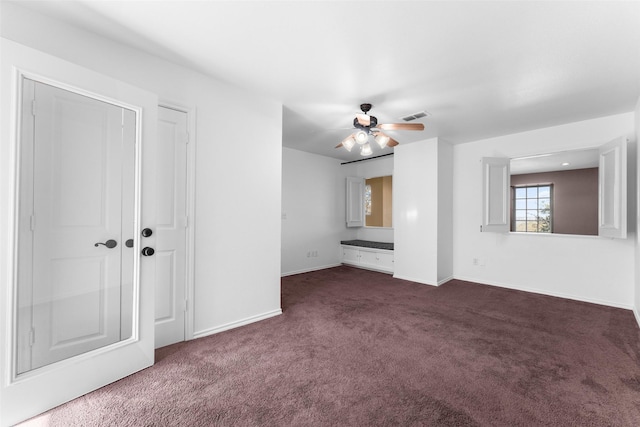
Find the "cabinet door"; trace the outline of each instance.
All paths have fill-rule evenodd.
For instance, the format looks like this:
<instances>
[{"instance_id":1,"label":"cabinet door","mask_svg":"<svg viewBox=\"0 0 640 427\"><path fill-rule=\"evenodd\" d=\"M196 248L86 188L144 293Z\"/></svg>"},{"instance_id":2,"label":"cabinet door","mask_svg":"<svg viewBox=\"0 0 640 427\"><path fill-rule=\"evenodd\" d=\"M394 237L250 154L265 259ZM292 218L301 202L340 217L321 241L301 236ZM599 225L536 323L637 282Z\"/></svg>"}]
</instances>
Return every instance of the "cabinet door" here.
<instances>
[{"instance_id":1,"label":"cabinet door","mask_svg":"<svg viewBox=\"0 0 640 427\"><path fill-rule=\"evenodd\" d=\"M378 259L377 252L368 250L360 249L360 262L363 267L367 267L376 268L378 267Z\"/></svg>"},{"instance_id":2,"label":"cabinet door","mask_svg":"<svg viewBox=\"0 0 640 427\"><path fill-rule=\"evenodd\" d=\"M483 177L482 224L481 231L490 232L509 232L510 226L510 160L507 158L482 158Z\"/></svg>"},{"instance_id":3,"label":"cabinet door","mask_svg":"<svg viewBox=\"0 0 640 427\"><path fill-rule=\"evenodd\" d=\"M627 202L626 198L627 188L627 140L623 136L603 145L600 149L599 172L599 235L604 237L621 238L627 238Z\"/></svg>"},{"instance_id":4,"label":"cabinet door","mask_svg":"<svg viewBox=\"0 0 640 427\"><path fill-rule=\"evenodd\" d=\"M379 268L388 271L393 272L394 266L394 257L393 253L380 252L378 253L377 254L377 259Z\"/></svg>"},{"instance_id":5,"label":"cabinet door","mask_svg":"<svg viewBox=\"0 0 640 427\"><path fill-rule=\"evenodd\" d=\"M347 227L360 227L364 226L364 190L365 182L364 178L358 177L347 177L346 182L346 223Z\"/></svg>"},{"instance_id":6,"label":"cabinet door","mask_svg":"<svg viewBox=\"0 0 640 427\"><path fill-rule=\"evenodd\" d=\"M358 264L359 262L359 250L355 248L343 246L342 249L342 262L348 264Z\"/></svg>"}]
</instances>

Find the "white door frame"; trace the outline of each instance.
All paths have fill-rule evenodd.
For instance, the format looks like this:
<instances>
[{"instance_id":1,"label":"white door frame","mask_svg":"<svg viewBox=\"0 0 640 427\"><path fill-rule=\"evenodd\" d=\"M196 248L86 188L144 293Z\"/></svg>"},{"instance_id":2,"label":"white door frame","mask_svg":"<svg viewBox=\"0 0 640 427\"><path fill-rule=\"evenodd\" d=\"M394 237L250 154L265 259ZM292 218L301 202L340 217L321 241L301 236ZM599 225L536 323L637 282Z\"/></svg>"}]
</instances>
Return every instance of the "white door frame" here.
<instances>
[{"instance_id":1,"label":"white door frame","mask_svg":"<svg viewBox=\"0 0 640 427\"><path fill-rule=\"evenodd\" d=\"M187 301L187 306L185 312L185 341L190 340L194 338L194 316L193 303L195 284L194 278L195 274L195 192L196 140L196 123L197 112L196 107L189 107L177 102L161 99L158 106L182 112L187 114L188 141L187 148L187 177L186 200L187 210L186 249L186 258L185 297Z\"/></svg>"},{"instance_id":2,"label":"white door frame","mask_svg":"<svg viewBox=\"0 0 640 427\"><path fill-rule=\"evenodd\" d=\"M136 112L136 178L136 198L135 229L138 234L144 226L155 226L155 210L145 208L156 204L154 189L141 194L142 183L154 181L155 169L153 161L147 163L149 158L155 158L155 146L158 98L154 94L55 57L2 38L0 42L2 53L0 88L3 94L0 104L0 142L0 209L0 425L12 425L153 364L154 360L154 287L155 263L153 258L135 258L135 271L140 272L135 280L139 285L139 291L134 297L134 305L138 315L134 316L133 335L130 339L31 371L20 375L16 375L15 352L15 315L17 268L17 211L19 196L19 161L21 80L23 76L28 78L122 106ZM46 70L46 76L30 70ZM141 250L139 243L133 249ZM146 166L141 169L143 158Z\"/></svg>"}]
</instances>

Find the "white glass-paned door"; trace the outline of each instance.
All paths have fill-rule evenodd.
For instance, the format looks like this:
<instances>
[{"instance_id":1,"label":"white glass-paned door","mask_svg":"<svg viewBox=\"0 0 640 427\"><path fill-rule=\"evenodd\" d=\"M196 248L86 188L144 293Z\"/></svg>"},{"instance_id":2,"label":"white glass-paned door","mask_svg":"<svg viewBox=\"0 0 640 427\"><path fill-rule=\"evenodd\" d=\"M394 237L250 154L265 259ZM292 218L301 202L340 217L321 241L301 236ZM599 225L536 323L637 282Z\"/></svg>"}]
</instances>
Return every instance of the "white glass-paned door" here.
<instances>
[{"instance_id":1,"label":"white glass-paned door","mask_svg":"<svg viewBox=\"0 0 640 427\"><path fill-rule=\"evenodd\" d=\"M26 124L33 127L31 141L22 141L32 148L21 157L24 172L21 184L21 198L30 201L30 209L20 216L29 218L29 233L20 237L20 267L31 272L17 285L25 290L19 291L19 341L26 344L18 347L18 374L109 345L131 336L132 301L130 287L124 293L122 283L132 283L134 249L124 246L123 223L131 230L134 215L133 204L134 172L131 159L124 160L126 155L131 156L135 142L134 125L134 111L45 84L24 79L24 92L30 99L23 103L31 116ZM128 330L121 327L128 324Z\"/></svg>"}]
</instances>

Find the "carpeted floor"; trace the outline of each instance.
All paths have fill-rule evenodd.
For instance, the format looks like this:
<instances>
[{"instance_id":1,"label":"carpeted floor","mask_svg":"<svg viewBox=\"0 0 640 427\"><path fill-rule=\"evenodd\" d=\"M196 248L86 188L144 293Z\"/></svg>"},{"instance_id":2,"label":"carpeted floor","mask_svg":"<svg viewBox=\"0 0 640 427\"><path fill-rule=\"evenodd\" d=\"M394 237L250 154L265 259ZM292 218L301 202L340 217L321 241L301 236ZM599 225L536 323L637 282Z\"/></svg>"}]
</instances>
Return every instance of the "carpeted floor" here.
<instances>
[{"instance_id":1,"label":"carpeted floor","mask_svg":"<svg viewBox=\"0 0 640 427\"><path fill-rule=\"evenodd\" d=\"M27 424L62 426L289 426L426 426L433 425L454 426L640 426L640 331L630 311L453 280L437 288L395 279L387 275L345 266L282 278L283 315L220 334L156 350L156 365L55 409Z\"/></svg>"}]
</instances>

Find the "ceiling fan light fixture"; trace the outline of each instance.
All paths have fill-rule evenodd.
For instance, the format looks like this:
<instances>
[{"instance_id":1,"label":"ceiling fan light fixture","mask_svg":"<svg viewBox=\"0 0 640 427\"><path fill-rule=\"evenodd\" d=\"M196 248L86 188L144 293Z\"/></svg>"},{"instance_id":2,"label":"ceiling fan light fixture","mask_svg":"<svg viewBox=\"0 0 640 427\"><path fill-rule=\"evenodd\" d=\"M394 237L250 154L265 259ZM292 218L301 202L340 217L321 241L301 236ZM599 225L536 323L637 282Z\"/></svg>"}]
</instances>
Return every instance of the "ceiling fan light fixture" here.
<instances>
[{"instance_id":1,"label":"ceiling fan light fixture","mask_svg":"<svg viewBox=\"0 0 640 427\"><path fill-rule=\"evenodd\" d=\"M363 145L362 144L360 155L365 156L373 155L372 154L372 150L370 145L368 142Z\"/></svg>"},{"instance_id":2,"label":"ceiling fan light fixture","mask_svg":"<svg viewBox=\"0 0 640 427\"><path fill-rule=\"evenodd\" d=\"M361 145L367 143L368 139L368 137L367 133L361 130L360 130L353 135L356 142Z\"/></svg>"},{"instance_id":3,"label":"ceiling fan light fixture","mask_svg":"<svg viewBox=\"0 0 640 427\"><path fill-rule=\"evenodd\" d=\"M375 141L377 142L381 149L386 147L388 142L389 142L390 138L389 136L381 134L380 134L375 137Z\"/></svg>"},{"instance_id":4,"label":"ceiling fan light fixture","mask_svg":"<svg viewBox=\"0 0 640 427\"><path fill-rule=\"evenodd\" d=\"M355 141L352 134L342 141L342 145L346 150L350 152L355 144Z\"/></svg>"}]
</instances>

